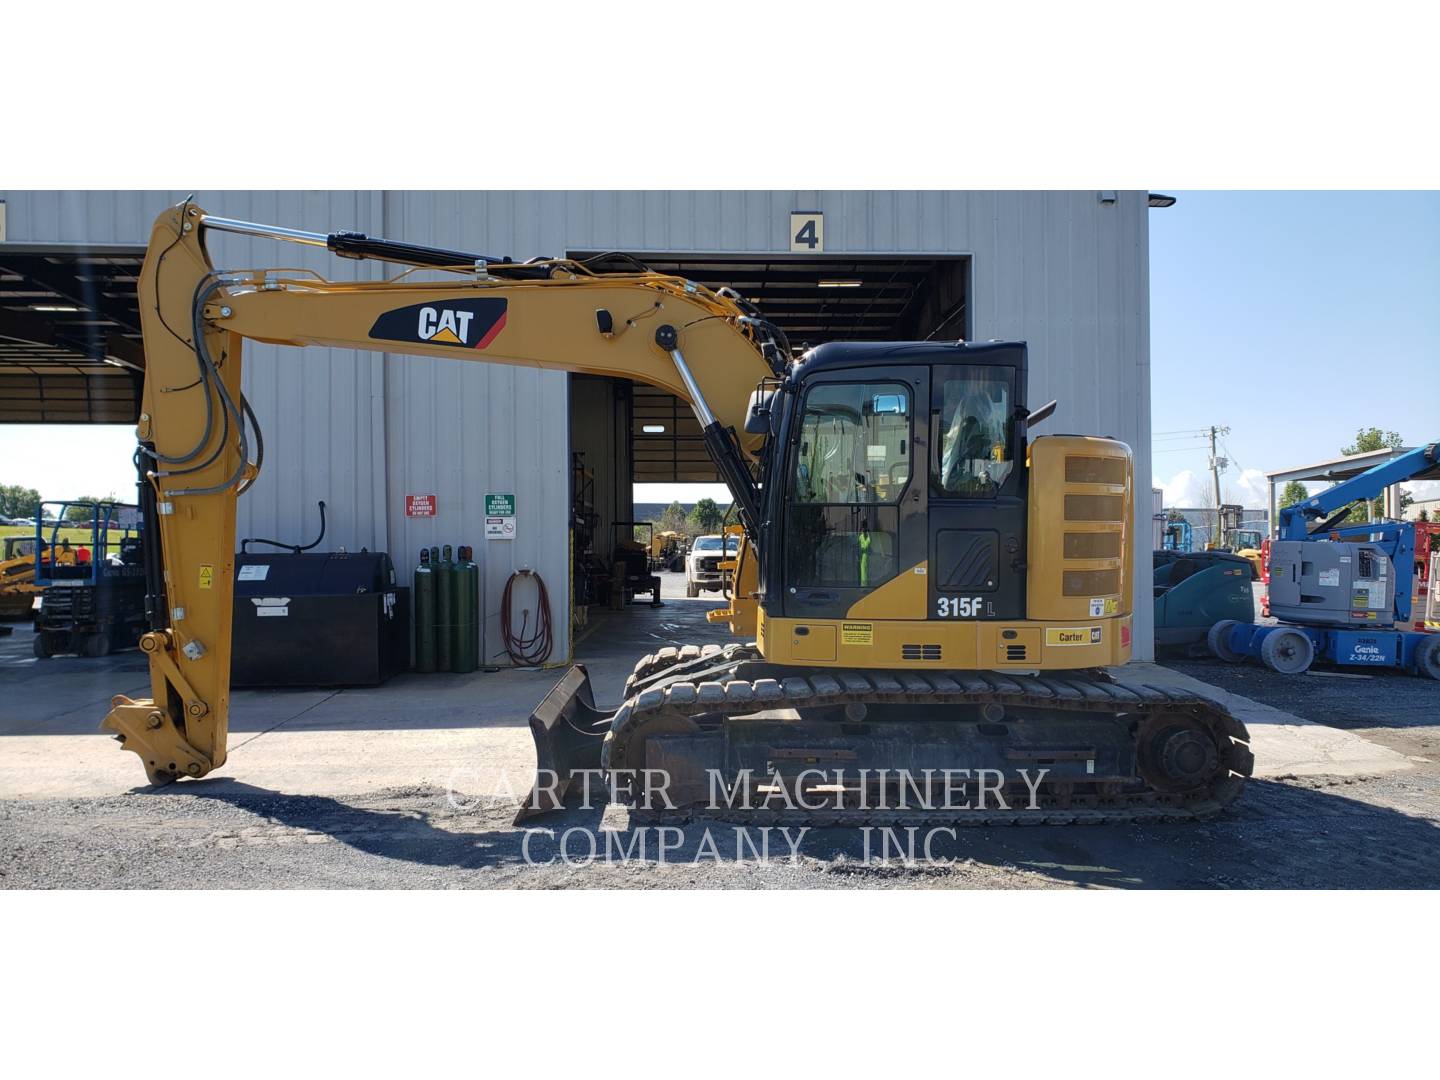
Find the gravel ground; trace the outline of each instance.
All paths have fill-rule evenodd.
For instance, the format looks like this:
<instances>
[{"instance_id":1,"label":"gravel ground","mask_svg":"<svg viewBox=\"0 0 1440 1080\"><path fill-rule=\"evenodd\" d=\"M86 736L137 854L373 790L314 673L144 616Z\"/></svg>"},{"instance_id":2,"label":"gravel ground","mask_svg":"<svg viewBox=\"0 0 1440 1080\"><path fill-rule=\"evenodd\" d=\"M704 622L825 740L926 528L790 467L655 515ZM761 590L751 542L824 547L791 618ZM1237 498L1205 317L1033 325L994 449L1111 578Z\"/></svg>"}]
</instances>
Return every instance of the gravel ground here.
<instances>
[{"instance_id":1,"label":"gravel ground","mask_svg":"<svg viewBox=\"0 0 1440 1080\"><path fill-rule=\"evenodd\" d=\"M1440 885L1440 846L1437 842L1440 778L1433 769L1370 779L1252 782L1237 807L1217 821L1201 825L988 828L936 835L928 862L920 845L911 863L892 849L884 860L880 834L872 834L869 860L859 830L817 830L799 838L796 857L778 830L770 839L770 859L756 861L760 830L752 830L738 862L733 826L710 826L711 848L700 823L662 837L652 828L642 837L627 829L623 810L574 812L544 823L558 834L570 828L570 865L558 858L558 841L537 833L530 841L531 864L524 859L525 832L511 827L508 807L454 808L438 789L390 790L348 799L274 795L232 780L209 780L160 793L83 799L0 802L0 886L14 888L397 888L438 887L803 888L826 887L1041 888L1072 886L1172 888L1428 888ZM603 861L607 833L613 853L645 843L645 857ZM603 858L585 866L594 837ZM662 839L668 846L663 863L655 852Z\"/></svg>"},{"instance_id":2,"label":"gravel ground","mask_svg":"<svg viewBox=\"0 0 1440 1080\"><path fill-rule=\"evenodd\" d=\"M1161 660L1166 666L1229 691L1313 721L1358 734L1369 740L1409 756L1429 759L1416 765L1433 767L1440 762L1440 682L1395 671L1355 672L1351 669L1313 670L1303 676L1283 676L1255 663L1230 664L1215 660Z\"/></svg>"},{"instance_id":3,"label":"gravel ground","mask_svg":"<svg viewBox=\"0 0 1440 1080\"><path fill-rule=\"evenodd\" d=\"M913 861L899 848L907 839L831 828L800 835L748 830L739 856L734 826L696 823L676 832L630 830L624 810L573 811L534 823L555 833L530 835L511 826L512 807L454 805L438 787L387 788L338 797L282 795L222 775L169 788L101 797L0 800L0 888L1062 888L1435 888L1440 881L1440 683L1378 672L1370 678L1282 677L1257 666L1232 666L1213 661L1166 660L1176 670L1302 717L1356 733L1409 756L1416 768L1387 776L1254 780L1227 815L1207 824L1091 827L999 827L935 834L927 860L923 830L916 834ZM11 691L22 692L28 667L16 662ZM668 627L688 610L674 605L659 614ZM107 667L97 685L115 682ZM768 840L769 858L756 857Z\"/></svg>"}]
</instances>

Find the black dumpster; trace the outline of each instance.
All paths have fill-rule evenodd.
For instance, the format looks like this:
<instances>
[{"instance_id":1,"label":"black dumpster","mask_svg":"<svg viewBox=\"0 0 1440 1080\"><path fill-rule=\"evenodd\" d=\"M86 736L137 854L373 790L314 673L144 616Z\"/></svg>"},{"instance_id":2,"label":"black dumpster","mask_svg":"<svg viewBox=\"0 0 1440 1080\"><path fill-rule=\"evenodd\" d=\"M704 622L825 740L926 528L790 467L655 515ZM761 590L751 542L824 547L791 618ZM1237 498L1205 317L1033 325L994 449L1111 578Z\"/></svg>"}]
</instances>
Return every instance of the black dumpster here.
<instances>
[{"instance_id":1,"label":"black dumpster","mask_svg":"<svg viewBox=\"0 0 1440 1080\"><path fill-rule=\"evenodd\" d=\"M398 587L389 554L365 552L239 554L236 565L231 681L233 686L312 687L379 685L409 666L409 589Z\"/></svg>"}]
</instances>

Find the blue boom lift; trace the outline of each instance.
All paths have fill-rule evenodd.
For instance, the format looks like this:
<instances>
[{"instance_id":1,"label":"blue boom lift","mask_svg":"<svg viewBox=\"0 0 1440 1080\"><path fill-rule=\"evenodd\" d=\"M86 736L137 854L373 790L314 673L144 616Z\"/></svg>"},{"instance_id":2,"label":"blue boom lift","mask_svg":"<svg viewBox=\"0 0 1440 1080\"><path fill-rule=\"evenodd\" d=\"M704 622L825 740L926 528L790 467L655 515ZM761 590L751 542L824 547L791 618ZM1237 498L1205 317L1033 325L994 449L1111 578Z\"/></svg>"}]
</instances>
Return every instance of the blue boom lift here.
<instances>
[{"instance_id":1,"label":"blue boom lift","mask_svg":"<svg viewBox=\"0 0 1440 1080\"><path fill-rule=\"evenodd\" d=\"M1296 674L1306 671L1317 658L1338 665L1399 668L1440 680L1440 634L1393 629L1411 621L1415 534L1413 522L1381 522L1342 526L1354 502L1379 496L1391 485L1424 476L1440 475L1440 443L1431 443L1378 465L1307 500L1280 511L1278 534L1270 553L1270 612L1281 624L1273 627L1225 619L1212 626L1207 639L1211 653L1232 663L1255 657L1276 672Z\"/></svg>"}]
</instances>

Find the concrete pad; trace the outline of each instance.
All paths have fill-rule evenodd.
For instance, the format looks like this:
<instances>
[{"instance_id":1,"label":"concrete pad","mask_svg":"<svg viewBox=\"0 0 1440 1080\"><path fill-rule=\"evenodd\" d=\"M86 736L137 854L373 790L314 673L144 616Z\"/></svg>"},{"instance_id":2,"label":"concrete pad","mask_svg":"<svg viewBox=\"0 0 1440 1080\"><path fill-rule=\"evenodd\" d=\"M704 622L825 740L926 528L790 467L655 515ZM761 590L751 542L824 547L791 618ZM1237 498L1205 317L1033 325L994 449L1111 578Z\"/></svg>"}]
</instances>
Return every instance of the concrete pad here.
<instances>
[{"instance_id":1,"label":"concrete pad","mask_svg":"<svg viewBox=\"0 0 1440 1080\"><path fill-rule=\"evenodd\" d=\"M352 794L427 784L473 796L523 795L533 777L534 759L527 716L563 673L563 665L549 670L510 670L459 675L402 675L374 689L236 691L232 696L229 760L213 776L284 794ZM22 628L0 650L0 798L104 796L146 787L139 760L97 729L112 693L145 694L144 660L133 652L102 659L73 658L39 662L29 655L28 629ZM1132 664L1115 672L1123 681L1180 687L1220 700L1251 729L1258 775L1375 775L1413 768L1408 758L1351 733L1313 723L1154 664ZM596 613L597 623L579 649L601 707L617 704L623 684L637 658L669 643L725 641L724 630L704 621L716 601L674 598L668 580L665 608Z\"/></svg>"},{"instance_id":2,"label":"concrete pad","mask_svg":"<svg viewBox=\"0 0 1440 1080\"><path fill-rule=\"evenodd\" d=\"M231 743L226 764L211 774L277 793L303 795L343 795L423 785L455 790L464 796L525 795L533 778L535 762L531 737L523 718L517 726L394 730L277 730ZM72 798L116 795L148 787L137 757L120 749L111 736L98 735L13 736L0 740L0 798Z\"/></svg>"},{"instance_id":3,"label":"concrete pad","mask_svg":"<svg viewBox=\"0 0 1440 1080\"><path fill-rule=\"evenodd\" d=\"M1250 731L1256 763L1254 775L1258 778L1285 776L1367 776L1405 771L1415 767L1406 756L1352 733L1315 723L1156 664L1136 663L1112 670L1122 682L1174 687L1204 695L1226 706Z\"/></svg>"}]
</instances>

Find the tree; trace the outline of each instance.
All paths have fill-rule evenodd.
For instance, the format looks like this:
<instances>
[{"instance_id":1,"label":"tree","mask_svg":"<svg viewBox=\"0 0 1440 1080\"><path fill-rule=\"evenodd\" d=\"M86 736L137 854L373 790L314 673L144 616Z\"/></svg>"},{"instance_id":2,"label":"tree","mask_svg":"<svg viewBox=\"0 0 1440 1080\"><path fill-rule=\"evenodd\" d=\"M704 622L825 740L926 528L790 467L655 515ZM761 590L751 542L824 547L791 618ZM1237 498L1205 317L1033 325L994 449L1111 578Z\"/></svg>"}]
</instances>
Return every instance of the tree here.
<instances>
[{"instance_id":1,"label":"tree","mask_svg":"<svg viewBox=\"0 0 1440 1080\"><path fill-rule=\"evenodd\" d=\"M93 506L72 504L66 508L65 517L67 521L86 523L93 521L95 511ZM76 502L83 503L116 504L119 500L116 495L112 492L106 497L83 496Z\"/></svg>"},{"instance_id":2,"label":"tree","mask_svg":"<svg viewBox=\"0 0 1440 1080\"><path fill-rule=\"evenodd\" d=\"M39 491L19 485L0 485L0 516L23 518L36 516L41 498Z\"/></svg>"},{"instance_id":3,"label":"tree","mask_svg":"<svg viewBox=\"0 0 1440 1080\"><path fill-rule=\"evenodd\" d=\"M689 514L687 522L695 535L716 533L724 519L723 512L714 500L709 498L702 498L695 505Z\"/></svg>"},{"instance_id":4,"label":"tree","mask_svg":"<svg viewBox=\"0 0 1440 1080\"><path fill-rule=\"evenodd\" d=\"M680 533L686 533L686 513L684 507L677 501L673 501L662 513L657 523L658 531L668 531Z\"/></svg>"},{"instance_id":5,"label":"tree","mask_svg":"<svg viewBox=\"0 0 1440 1080\"><path fill-rule=\"evenodd\" d=\"M1428 509L1422 509L1419 514L1417 519L1417 521L1427 523L1431 521Z\"/></svg>"},{"instance_id":6,"label":"tree","mask_svg":"<svg viewBox=\"0 0 1440 1080\"><path fill-rule=\"evenodd\" d=\"M1396 431L1382 432L1378 427L1358 428L1355 443L1342 449L1341 453L1346 456L1372 452L1384 449L1398 450L1404 447L1403 439ZM1350 520L1354 523L1363 523L1377 521L1383 516L1383 499L1358 500L1350 505L1357 508L1364 521L1353 510ZM1413 497L1402 488L1400 494L1400 509L1402 516L1405 508L1413 502Z\"/></svg>"},{"instance_id":7,"label":"tree","mask_svg":"<svg viewBox=\"0 0 1440 1080\"><path fill-rule=\"evenodd\" d=\"M1397 432L1383 432L1374 426L1367 428L1358 429L1355 443L1341 450L1341 454L1348 456L1372 452L1383 449L1400 449L1405 444Z\"/></svg>"},{"instance_id":8,"label":"tree","mask_svg":"<svg viewBox=\"0 0 1440 1080\"><path fill-rule=\"evenodd\" d=\"M1221 542L1220 531L1220 512L1213 487L1207 484L1203 486L1198 516L1203 527L1208 529L1209 537L1205 544L1207 548L1219 547Z\"/></svg>"},{"instance_id":9,"label":"tree","mask_svg":"<svg viewBox=\"0 0 1440 1080\"><path fill-rule=\"evenodd\" d=\"M1310 494L1306 485L1298 481L1291 480L1283 487L1278 508L1283 509L1308 500Z\"/></svg>"}]
</instances>

